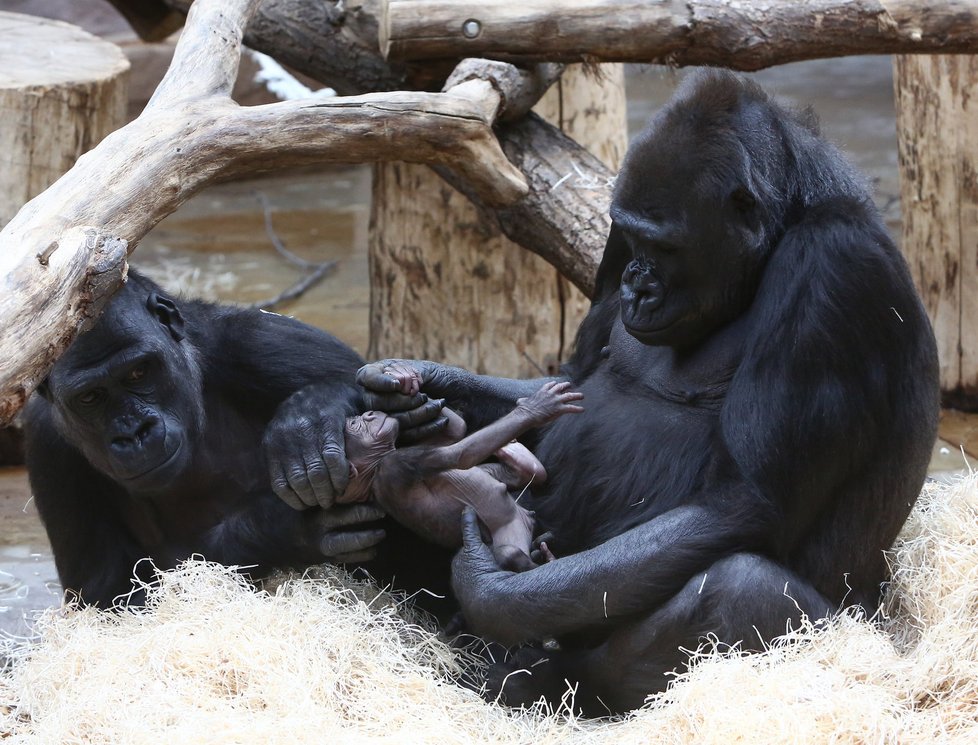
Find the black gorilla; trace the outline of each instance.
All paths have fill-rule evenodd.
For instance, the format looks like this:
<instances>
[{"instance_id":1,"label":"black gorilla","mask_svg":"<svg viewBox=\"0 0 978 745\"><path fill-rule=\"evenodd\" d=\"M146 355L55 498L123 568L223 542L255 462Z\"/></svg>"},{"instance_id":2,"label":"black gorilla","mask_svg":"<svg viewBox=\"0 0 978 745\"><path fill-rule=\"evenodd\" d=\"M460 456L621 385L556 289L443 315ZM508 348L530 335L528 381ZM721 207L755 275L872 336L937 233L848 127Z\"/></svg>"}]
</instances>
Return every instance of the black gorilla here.
<instances>
[{"instance_id":1,"label":"black gorilla","mask_svg":"<svg viewBox=\"0 0 978 745\"><path fill-rule=\"evenodd\" d=\"M147 556L164 569L195 552L228 565L256 565L256 569L365 558L384 534L374 526L356 526L381 516L372 506L330 507L334 495L345 487L349 469L343 451L344 417L360 409L360 394L353 377L362 360L354 351L327 333L276 314L191 301L176 303L148 279L130 271L128 282L114 297L93 329L77 338L28 405L26 416L27 460L32 491L49 536L62 584L93 604L106 605L130 589L134 563ZM144 580L151 568L142 562Z\"/></svg>"},{"instance_id":2,"label":"black gorilla","mask_svg":"<svg viewBox=\"0 0 978 745\"><path fill-rule=\"evenodd\" d=\"M509 645L557 637L559 651L526 648L489 678L497 686L515 663L531 673L509 676L503 695L513 703L562 692L565 680L578 683L577 702L593 713L632 708L667 684L666 676L706 634L749 648L784 632L787 619L823 617L846 603L874 609L888 571L883 554L904 522L925 476L938 416L937 357L932 332L903 260L885 230L862 181L834 148L821 139L811 115L792 113L773 102L754 84L725 72L694 74L631 146L615 189L611 211L613 225L597 278L597 292L566 373L584 395L584 414L561 418L542 433L535 450L551 478L524 503L554 535L556 561L520 575L499 569L468 514L465 546L454 563L454 588L472 629ZM429 362L414 362L430 394L444 397L473 424L485 424L540 383L482 377ZM360 380L375 391L394 390L377 365L362 369Z\"/></svg>"}]
</instances>

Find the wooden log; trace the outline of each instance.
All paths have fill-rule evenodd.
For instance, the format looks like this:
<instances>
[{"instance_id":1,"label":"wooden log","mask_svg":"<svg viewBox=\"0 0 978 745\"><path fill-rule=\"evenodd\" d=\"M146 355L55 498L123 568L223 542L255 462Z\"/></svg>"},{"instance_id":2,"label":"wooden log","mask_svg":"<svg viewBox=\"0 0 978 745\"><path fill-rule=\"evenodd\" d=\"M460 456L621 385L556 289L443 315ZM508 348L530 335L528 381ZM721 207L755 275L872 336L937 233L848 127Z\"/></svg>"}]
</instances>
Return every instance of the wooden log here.
<instances>
[{"instance_id":1,"label":"wooden log","mask_svg":"<svg viewBox=\"0 0 978 745\"><path fill-rule=\"evenodd\" d=\"M800 2L721 0L544 0L520 3L509 0L487 0L474 4L445 0L386 0L381 20L381 48L389 59L398 61L479 56L520 61L609 61L660 62L675 65L715 65L748 71L799 60L863 54L978 52L978 5L972 0L811 0Z\"/></svg>"},{"instance_id":2,"label":"wooden log","mask_svg":"<svg viewBox=\"0 0 978 745\"><path fill-rule=\"evenodd\" d=\"M515 245L504 235L497 214L482 212L428 169L402 164L384 164L376 167L370 245L371 303L369 357L405 356L438 359L481 372L524 377L554 371L570 351L577 326L589 303L586 298L546 262ZM593 278L608 227L606 204L610 169L577 145L567 149L578 158L525 157L532 147L522 148L521 167L539 192L561 190L562 206L557 219L572 221L579 235L589 231L588 242L596 247L577 276ZM614 65L600 82L576 69L566 73L539 105L547 116L583 141L592 143L615 169L625 148L623 72ZM523 119L502 130L524 135L554 130L535 117L524 126ZM603 175L595 182L582 181L579 175L597 168ZM529 245L541 243L538 235L523 235ZM465 79L466 67L461 64L455 79ZM520 223L518 215L505 221L515 226ZM561 235L574 233L565 222ZM586 159L585 169L574 167Z\"/></svg>"},{"instance_id":3,"label":"wooden log","mask_svg":"<svg viewBox=\"0 0 978 745\"><path fill-rule=\"evenodd\" d=\"M0 12L0 197L0 228L7 224L21 207L70 169L80 155L91 148L125 121L129 64L119 48L69 24L26 15ZM38 50L45 52L43 65L38 62Z\"/></svg>"},{"instance_id":4,"label":"wooden log","mask_svg":"<svg viewBox=\"0 0 978 745\"><path fill-rule=\"evenodd\" d=\"M388 62L380 55L376 40L378 33L375 10L376 0L264 0L246 30L244 41L251 48L274 57L279 61L333 88L342 96L420 87L409 85L409 79L421 77L409 65ZM193 0L165 0L167 5L186 14Z\"/></svg>"},{"instance_id":5,"label":"wooden log","mask_svg":"<svg viewBox=\"0 0 978 745\"><path fill-rule=\"evenodd\" d=\"M125 121L129 64L117 47L71 25L27 15L0 12L0 141L0 229L4 226L29 199L40 193L71 167L78 157ZM18 423L0 429L0 466L23 463L22 432ZM39 65L38 50L59 50Z\"/></svg>"},{"instance_id":6,"label":"wooden log","mask_svg":"<svg viewBox=\"0 0 978 745\"><path fill-rule=\"evenodd\" d=\"M162 0L108 0L120 13L143 40L149 42L160 41L179 29L182 24L182 17L180 13L171 8Z\"/></svg>"},{"instance_id":7,"label":"wooden log","mask_svg":"<svg viewBox=\"0 0 978 745\"><path fill-rule=\"evenodd\" d=\"M464 181L445 169L433 167L452 186L466 194L481 216L513 241L550 261L584 293L590 295L606 236L595 228L606 224L613 171L554 126L533 115L496 130L507 156L529 174L529 194L504 210L490 207L473 192ZM343 13L336 11L341 3L335 0L312 4L305 0L265 0L246 37L248 44L290 64L295 69L338 90L362 91L407 83L407 74L381 57L376 44L377 20L372 16L373 2L345 1ZM582 190L559 189L571 172L577 184L590 184L586 199ZM353 56L360 60L360 66L337 69L334 61ZM329 21L309 17L310 8L329 17ZM186 0L165 0L174 7L186 7ZM310 18L308 25L296 20Z\"/></svg>"},{"instance_id":8,"label":"wooden log","mask_svg":"<svg viewBox=\"0 0 978 745\"><path fill-rule=\"evenodd\" d=\"M317 163L371 161L393 158L446 165L490 202L509 203L526 192L525 179L503 156L491 128L502 98L490 83L472 79L444 93L369 94L357 97L298 100L240 109L228 96L236 74L242 31L259 0L196 0L169 70L141 116L106 138L51 187L26 205L0 233L0 425L10 420L83 324L96 315L125 275L126 254L151 227L204 186L215 181L279 167Z\"/></svg>"},{"instance_id":9,"label":"wooden log","mask_svg":"<svg viewBox=\"0 0 978 745\"><path fill-rule=\"evenodd\" d=\"M942 391L945 405L968 410L978 410L978 56L899 56L895 58L895 80L903 234L902 245L916 283L933 324L938 343Z\"/></svg>"}]
</instances>

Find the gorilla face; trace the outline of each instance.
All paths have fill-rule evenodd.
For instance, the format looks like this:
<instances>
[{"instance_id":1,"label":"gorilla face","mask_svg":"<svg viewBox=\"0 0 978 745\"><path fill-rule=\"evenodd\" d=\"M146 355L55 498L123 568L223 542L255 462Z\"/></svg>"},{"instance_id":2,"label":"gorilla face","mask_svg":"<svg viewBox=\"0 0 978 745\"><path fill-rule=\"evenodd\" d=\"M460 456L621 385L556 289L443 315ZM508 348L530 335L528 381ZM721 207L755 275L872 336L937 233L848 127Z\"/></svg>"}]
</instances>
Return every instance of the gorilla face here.
<instances>
[{"instance_id":1,"label":"gorilla face","mask_svg":"<svg viewBox=\"0 0 978 745\"><path fill-rule=\"evenodd\" d=\"M93 465L133 493L153 493L169 487L191 464L194 442L203 425L201 374L192 348L183 336L181 315L172 300L153 293L141 304L125 293L112 302L126 306L113 308L114 312L92 330L81 335L53 369L41 392L52 402L56 423L63 436L83 453Z\"/></svg>"},{"instance_id":2,"label":"gorilla face","mask_svg":"<svg viewBox=\"0 0 978 745\"><path fill-rule=\"evenodd\" d=\"M716 108L677 116L667 109L629 149L615 189L611 210L612 223L633 256L622 275L620 289L621 319L629 334L648 345L692 346L743 312L753 295L760 272L772 242L764 225L765 208L759 204L758 190L770 188L767 169L758 156L767 152L773 133L765 129L765 121L752 121L747 143L743 136L743 119L751 119L750 112L724 109L722 101Z\"/></svg>"}]
</instances>

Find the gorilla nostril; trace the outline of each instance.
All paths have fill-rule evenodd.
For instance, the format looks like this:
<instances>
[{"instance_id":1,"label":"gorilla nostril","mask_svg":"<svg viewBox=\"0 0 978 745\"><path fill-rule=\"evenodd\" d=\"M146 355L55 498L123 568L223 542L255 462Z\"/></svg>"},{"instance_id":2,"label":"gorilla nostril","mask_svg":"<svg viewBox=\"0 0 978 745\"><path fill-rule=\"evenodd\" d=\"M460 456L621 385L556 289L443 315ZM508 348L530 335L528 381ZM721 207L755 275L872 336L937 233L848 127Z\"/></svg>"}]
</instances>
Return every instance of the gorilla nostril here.
<instances>
[{"instance_id":1,"label":"gorilla nostril","mask_svg":"<svg viewBox=\"0 0 978 745\"><path fill-rule=\"evenodd\" d=\"M152 416L142 422L135 433L135 440L142 443L147 437L153 433L160 421L158 417Z\"/></svg>"},{"instance_id":2,"label":"gorilla nostril","mask_svg":"<svg viewBox=\"0 0 978 745\"><path fill-rule=\"evenodd\" d=\"M661 290L661 282L658 276L654 271L650 263L642 259L635 259L627 265L621 281L637 293L659 294Z\"/></svg>"}]
</instances>

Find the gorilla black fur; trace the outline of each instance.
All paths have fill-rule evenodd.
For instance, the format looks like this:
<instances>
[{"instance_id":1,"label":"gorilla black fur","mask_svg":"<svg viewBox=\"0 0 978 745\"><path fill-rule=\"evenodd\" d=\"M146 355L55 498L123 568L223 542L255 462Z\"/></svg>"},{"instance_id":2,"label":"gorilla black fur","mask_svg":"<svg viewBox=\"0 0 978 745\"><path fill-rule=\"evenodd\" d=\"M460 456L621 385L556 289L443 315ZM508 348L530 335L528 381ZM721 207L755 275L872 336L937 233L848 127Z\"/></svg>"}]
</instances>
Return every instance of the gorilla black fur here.
<instances>
[{"instance_id":1,"label":"gorilla black fur","mask_svg":"<svg viewBox=\"0 0 978 745\"><path fill-rule=\"evenodd\" d=\"M789 619L822 617L849 603L875 609L888 571L884 556L910 511L925 476L938 418L938 373L935 340L903 259L885 229L862 180L834 147L821 138L811 115L783 109L753 83L724 71L693 74L630 147L614 191L611 228L590 313L581 326L567 376L584 395L584 413L558 420L541 433L535 451L551 478L523 502L554 535L551 545L558 560L517 575L498 568L469 515L465 545L454 564L454 588L473 630L508 644L558 638L558 652L527 646L490 675L490 689L516 704L562 694L566 681L579 684L576 701L592 714L629 709L668 684L667 675L706 634L752 649L783 632ZM474 425L492 420L541 383L490 378L427 362L415 362L429 394L443 396ZM380 391L393 388L369 365L360 380ZM530 673L505 676L518 666Z\"/></svg>"},{"instance_id":2,"label":"gorilla black fur","mask_svg":"<svg viewBox=\"0 0 978 745\"><path fill-rule=\"evenodd\" d=\"M78 337L28 404L25 421L29 476L36 503L48 533L63 586L80 594L86 602L105 606L132 589L133 564L147 556L164 569L195 552L225 564L251 566L256 573L277 566L301 566L325 561L362 558L384 535L379 529L342 529L381 516L368 505L293 510L275 492L298 508L318 502L326 507L345 484L347 466L343 453L344 417L359 410L360 393L352 378L362 361L351 348L322 331L277 314L194 301L175 301L149 280L131 271L127 283L113 298L94 328ZM149 579L150 566L141 562L142 579Z\"/></svg>"}]
</instances>

